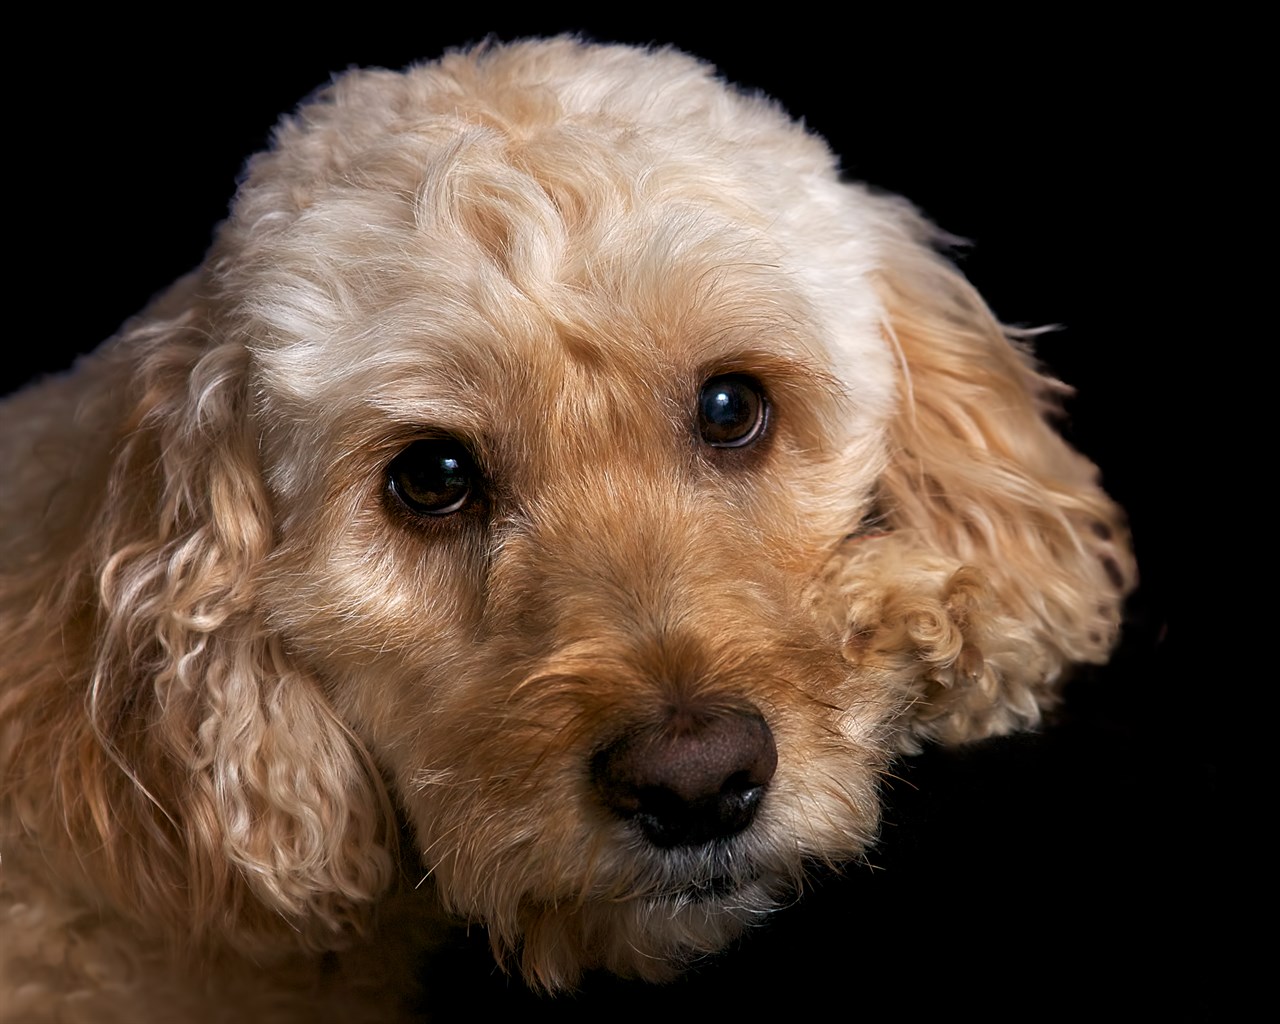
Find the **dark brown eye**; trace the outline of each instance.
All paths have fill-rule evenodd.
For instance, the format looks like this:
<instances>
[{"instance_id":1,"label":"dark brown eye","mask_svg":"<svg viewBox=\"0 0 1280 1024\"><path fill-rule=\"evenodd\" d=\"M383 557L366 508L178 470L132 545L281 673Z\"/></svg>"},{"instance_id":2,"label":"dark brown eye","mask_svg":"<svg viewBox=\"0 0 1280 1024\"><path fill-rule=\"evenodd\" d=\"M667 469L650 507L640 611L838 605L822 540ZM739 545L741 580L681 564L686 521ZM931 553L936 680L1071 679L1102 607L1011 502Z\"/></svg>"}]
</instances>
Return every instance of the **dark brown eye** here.
<instances>
[{"instance_id":1,"label":"dark brown eye","mask_svg":"<svg viewBox=\"0 0 1280 1024\"><path fill-rule=\"evenodd\" d=\"M409 510L419 515L442 516L459 511L473 499L480 483L480 474L468 450L458 439L446 436L415 441L398 454L388 467L387 473L389 488Z\"/></svg>"},{"instance_id":2,"label":"dark brown eye","mask_svg":"<svg viewBox=\"0 0 1280 1024\"><path fill-rule=\"evenodd\" d=\"M761 385L751 377L739 374L728 374L709 378L701 388L698 401L698 430L703 441L713 447L741 447L755 442L764 432L767 416L767 405Z\"/></svg>"}]
</instances>

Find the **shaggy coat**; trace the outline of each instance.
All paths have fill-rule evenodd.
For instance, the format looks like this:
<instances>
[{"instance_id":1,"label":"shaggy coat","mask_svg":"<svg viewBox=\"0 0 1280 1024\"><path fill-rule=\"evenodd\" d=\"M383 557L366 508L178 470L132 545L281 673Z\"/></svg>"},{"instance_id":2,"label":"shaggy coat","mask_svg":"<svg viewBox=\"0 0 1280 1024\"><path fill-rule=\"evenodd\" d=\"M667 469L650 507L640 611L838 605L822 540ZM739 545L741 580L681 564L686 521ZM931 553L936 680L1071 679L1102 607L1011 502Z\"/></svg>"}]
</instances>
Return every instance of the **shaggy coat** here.
<instances>
[{"instance_id":1,"label":"shaggy coat","mask_svg":"<svg viewBox=\"0 0 1280 1024\"><path fill-rule=\"evenodd\" d=\"M270 149L254 158L206 262L69 373L38 382L0 405L0 998L11 1020L165 1020L389 1020L413 995L412 950L431 947L450 919L483 923L498 957L544 989L572 987L588 968L658 980L728 941L794 893L808 866L856 859L878 832L878 782L892 758L930 740L956 744L1037 725L1072 665L1106 660L1135 574L1120 513L1048 421L1061 393L935 247L935 233L907 203L842 181L829 148L766 99L733 91L688 55L558 39L461 51L403 72L345 73L280 124Z\"/></svg>"}]
</instances>

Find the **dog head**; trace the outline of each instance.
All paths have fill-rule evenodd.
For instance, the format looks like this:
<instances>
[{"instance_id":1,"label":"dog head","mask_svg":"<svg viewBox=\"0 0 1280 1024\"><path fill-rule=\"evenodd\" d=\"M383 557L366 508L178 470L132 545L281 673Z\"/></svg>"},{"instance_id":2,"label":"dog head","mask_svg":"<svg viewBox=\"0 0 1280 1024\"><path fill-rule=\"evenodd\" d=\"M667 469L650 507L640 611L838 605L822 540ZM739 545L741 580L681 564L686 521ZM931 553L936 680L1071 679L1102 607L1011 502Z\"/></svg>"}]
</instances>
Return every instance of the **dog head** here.
<instances>
[{"instance_id":1,"label":"dog head","mask_svg":"<svg viewBox=\"0 0 1280 1024\"><path fill-rule=\"evenodd\" d=\"M1070 664L1106 659L1133 574L1118 512L1045 419L1058 392L932 246L932 232L907 204L840 181L829 149L767 101L732 91L683 54L553 40L458 53L408 71L347 73L281 124L271 150L255 158L206 264L55 389L79 410L74 430L43 423L38 459L14 469L27 509L43 509L10 547L28 554L4 584L4 629L13 647L5 772L11 816L50 845L56 833L86 885L137 919L255 949L289 931L318 947L338 941L394 881L395 821L407 821L421 865L445 909L486 924L499 950L545 987L568 986L588 966L659 978L690 956L717 948L792 892L809 863L853 858L877 831L877 779L891 757L929 738L958 742L1035 724ZM37 421L20 395L5 422ZM48 802L47 766L56 751L55 800ZM67 496L69 478L94 491Z\"/></svg>"}]
</instances>

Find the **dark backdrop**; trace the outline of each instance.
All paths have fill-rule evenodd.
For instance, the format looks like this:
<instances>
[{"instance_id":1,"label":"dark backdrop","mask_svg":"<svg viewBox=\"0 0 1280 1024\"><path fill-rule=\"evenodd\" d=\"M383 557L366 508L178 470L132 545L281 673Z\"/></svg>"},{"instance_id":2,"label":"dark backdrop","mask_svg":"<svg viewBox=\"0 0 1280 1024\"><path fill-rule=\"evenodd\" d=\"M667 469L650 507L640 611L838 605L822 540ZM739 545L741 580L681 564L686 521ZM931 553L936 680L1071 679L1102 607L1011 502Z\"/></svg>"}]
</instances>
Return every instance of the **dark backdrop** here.
<instances>
[{"instance_id":1,"label":"dark backdrop","mask_svg":"<svg viewBox=\"0 0 1280 1024\"><path fill-rule=\"evenodd\" d=\"M1165 227L1167 206L1184 187L1177 179L1189 82L1149 30L1074 24L978 24L854 13L850 28L798 15L787 25L729 21L696 31L672 19L540 16L443 20L368 11L325 23L319 9L308 21L250 28L231 14L194 15L185 27L77 22L72 43L49 44L65 27L49 23L33 31L22 80L34 101L9 106L12 303L24 311L0 382L6 391L98 344L153 294L200 260L247 156L264 144L273 121L332 73L354 64L401 65L493 32L504 38L579 29L600 40L672 42L716 63L731 80L768 92L833 143L850 175L910 197L944 228L973 242L958 260L1005 322L1063 325L1037 344L1042 358L1080 393L1070 404L1066 433L1102 467L1106 486L1130 511L1143 577L1116 660L1072 683L1064 710L1046 730L953 752L933 750L903 764L889 793L883 840L864 865L823 881L757 935L676 985L657 989L594 978L574 1000L540 1001L494 970L478 932L429 970L448 1020L488 1011L569 1019L742 1011L789 1001L801 1015L832 999L840 1016L956 1010L1001 1018L1153 1010L1175 1019L1217 1016L1232 997L1222 969L1232 828L1221 823L1221 715L1203 691L1182 608L1192 606L1181 538L1191 516L1207 531L1199 480L1176 482L1183 467L1174 438L1187 416L1175 375L1188 283L1168 274L1169 252L1184 243Z\"/></svg>"}]
</instances>

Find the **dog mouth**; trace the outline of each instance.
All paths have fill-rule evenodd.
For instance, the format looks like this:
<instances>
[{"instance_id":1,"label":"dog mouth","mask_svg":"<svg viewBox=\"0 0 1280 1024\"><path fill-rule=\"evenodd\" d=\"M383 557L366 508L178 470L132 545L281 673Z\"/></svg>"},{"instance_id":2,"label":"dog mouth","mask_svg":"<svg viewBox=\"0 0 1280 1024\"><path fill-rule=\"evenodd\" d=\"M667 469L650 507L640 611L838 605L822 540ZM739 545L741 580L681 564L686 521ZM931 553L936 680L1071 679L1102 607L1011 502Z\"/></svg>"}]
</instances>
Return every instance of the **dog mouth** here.
<instances>
[{"instance_id":1,"label":"dog mouth","mask_svg":"<svg viewBox=\"0 0 1280 1024\"><path fill-rule=\"evenodd\" d=\"M781 882L765 861L758 859L744 843L744 836L726 840L718 840L698 846L664 850L649 849L657 858L648 857L648 882L633 877L632 895L674 907L692 905L723 905L740 901L754 902L750 895L773 891Z\"/></svg>"},{"instance_id":2,"label":"dog mouth","mask_svg":"<svg viewBox=\"0 0 1280 1024\"><path fill-rule=\"evenodd\" d=\"M755 882L754 876L745 878L728 874L721 874L705 878L692 880L686 883L673 894L673 898L682 902L700 903L717 902L731 898Z\"/></svg>"}]
</instances>

